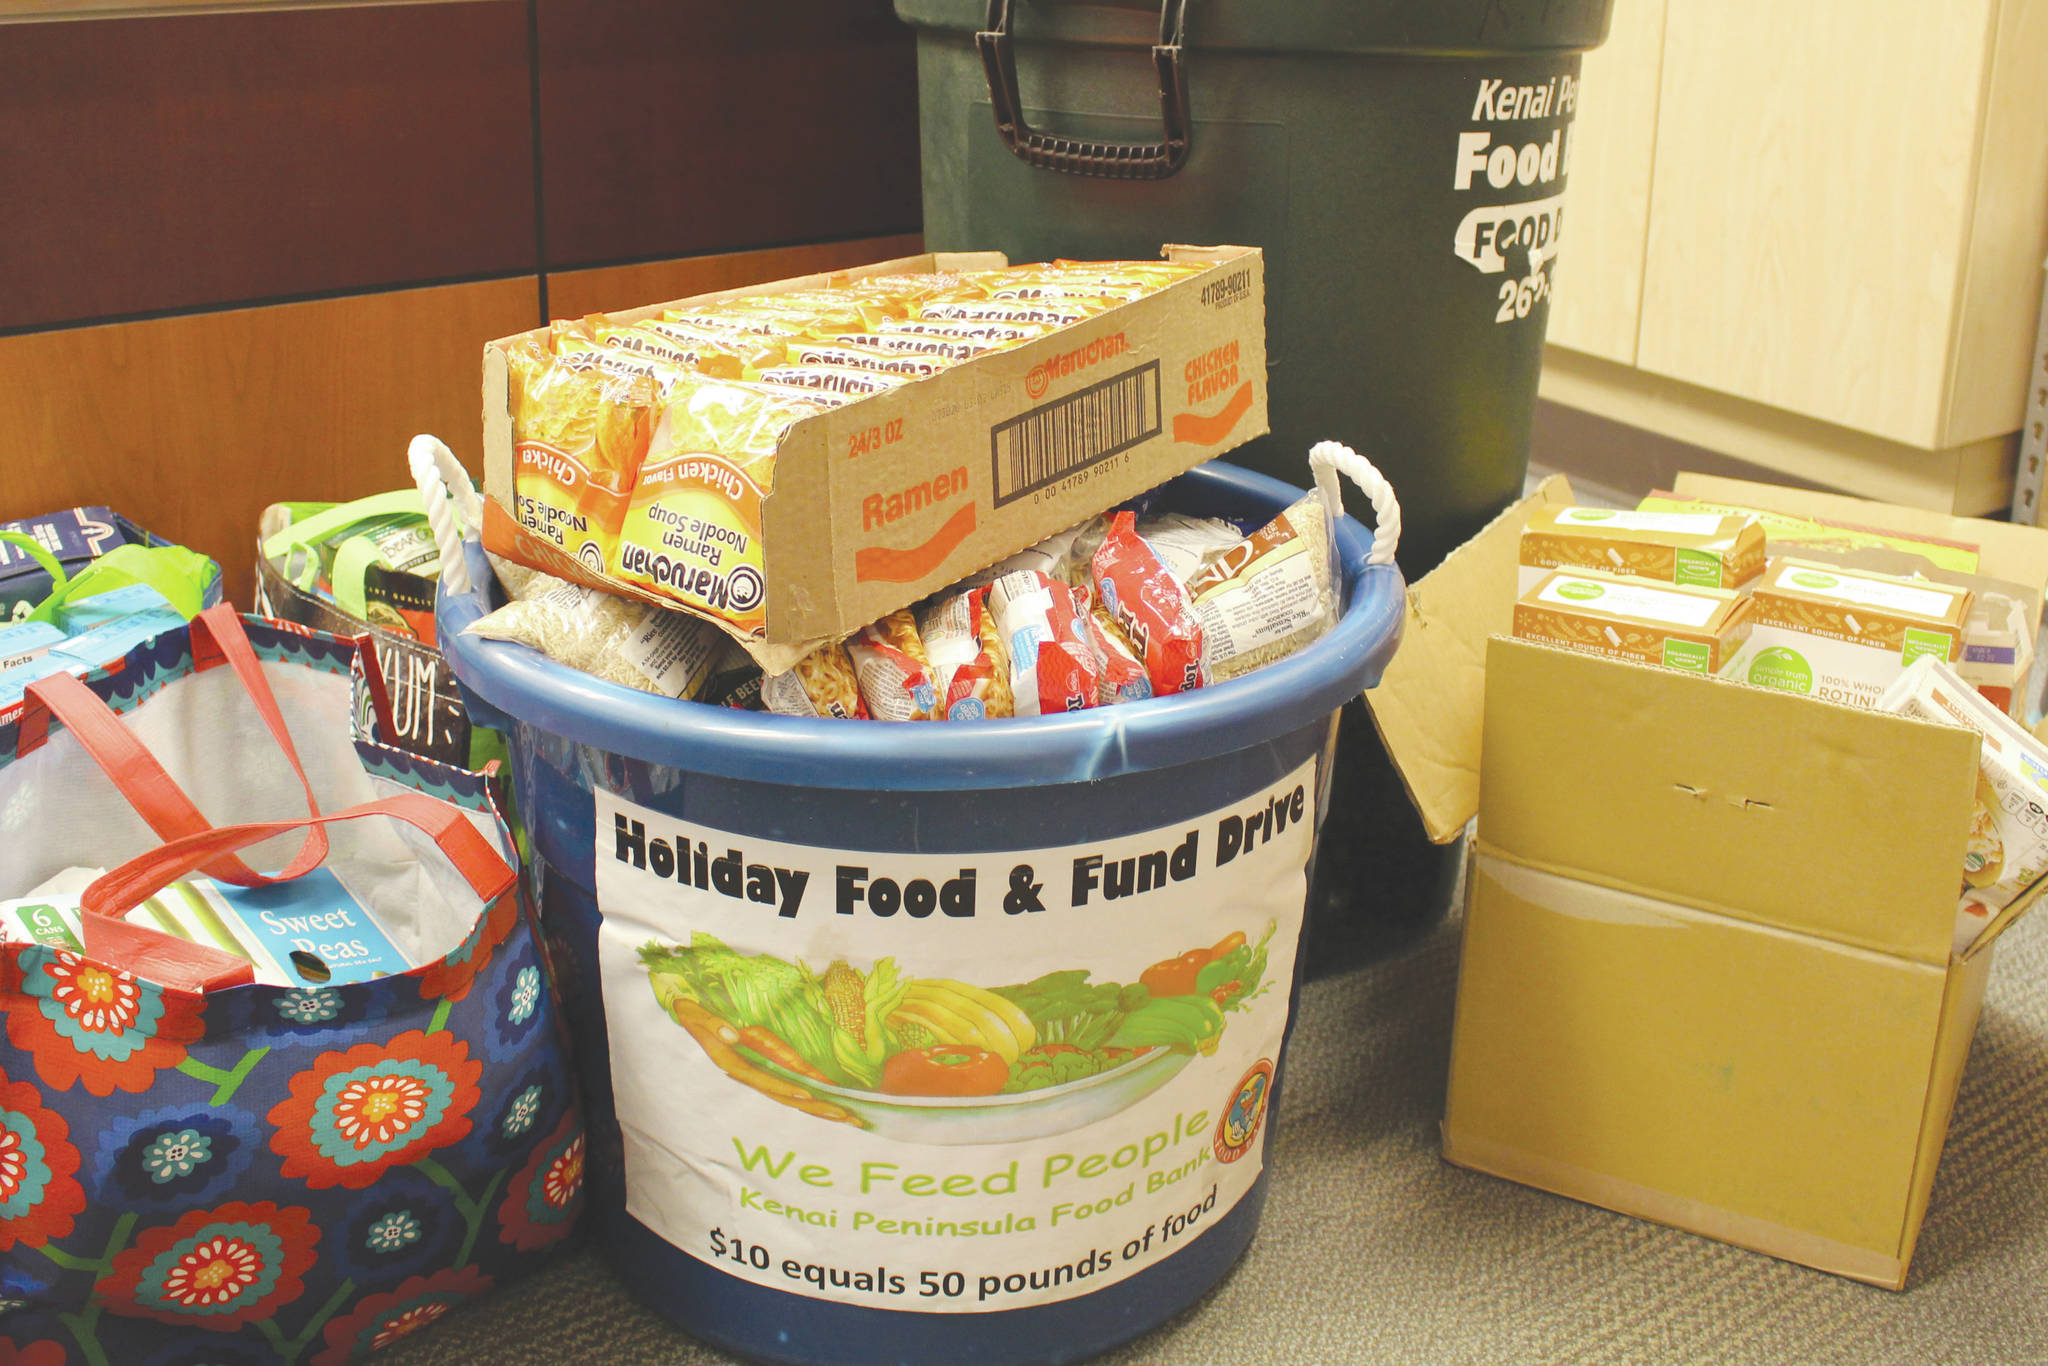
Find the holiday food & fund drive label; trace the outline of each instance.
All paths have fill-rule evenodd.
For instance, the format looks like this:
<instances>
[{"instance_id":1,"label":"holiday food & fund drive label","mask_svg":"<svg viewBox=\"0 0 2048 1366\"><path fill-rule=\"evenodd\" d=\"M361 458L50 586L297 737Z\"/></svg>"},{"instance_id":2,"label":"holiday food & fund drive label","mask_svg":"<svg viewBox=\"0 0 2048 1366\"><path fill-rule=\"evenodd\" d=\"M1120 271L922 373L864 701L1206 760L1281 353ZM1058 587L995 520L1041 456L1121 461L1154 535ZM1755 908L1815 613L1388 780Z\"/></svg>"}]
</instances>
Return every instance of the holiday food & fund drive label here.
<instances>
[{"instance_id":1,"label":"holiday food & fund drive label","mask_svg":"<svg viewBox=\"0 0 2048 1366\"><path fill-rule=\"evenodd\" d=\"M1224 1218L1262 1171L1266 1105L1286 1021L1315 815L1313 763L1231 806L1134 836L1055 848L964 854L896 854L779 843L685 822L598 792L596 856L603 986L629 1213L680 1249L723 1271L764 1286L854 1305L949 1313L1003 1310L1085 1295L1169 1257Z\"/></svg>"}]
</instances>

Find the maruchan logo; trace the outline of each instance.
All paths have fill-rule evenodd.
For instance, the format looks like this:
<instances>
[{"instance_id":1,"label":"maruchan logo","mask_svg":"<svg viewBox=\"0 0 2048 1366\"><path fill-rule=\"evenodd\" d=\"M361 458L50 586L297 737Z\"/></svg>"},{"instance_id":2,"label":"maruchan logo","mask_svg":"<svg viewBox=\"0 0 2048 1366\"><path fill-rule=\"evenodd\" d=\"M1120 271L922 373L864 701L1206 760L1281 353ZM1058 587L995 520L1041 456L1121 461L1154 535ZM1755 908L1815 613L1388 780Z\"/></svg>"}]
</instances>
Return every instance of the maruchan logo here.
<instances>
[{"instance_id":1,"label":"maruchan logo","mask_svg":"<svg viewBox=\"0 0 2048 1366\"><path fill-rule=\"evenodd\" d=\"M1251 269L1246 267L1204 286L1201 295L1201 303L1219 310L1241 302L1251 294Z\"/></svg>"},{"instance_id":2,"label":"maruchan logo","mask_svg":"<svg viewBox=\"0 0 2048 1366\"><path fill-rule=\"evenodd\" d=\"M714 610L744 613L757 608L764 598L764 585L759 569L743 564L724 572L673 558L630 543L621 547L621 568L628 573L644 576Z\"/></svg>"},{"instance_id":3,"label":"maruchan logo","mask_svg":"<svg viewBox=\"0 0 2048 1366\"><path fill-rule=\"evenodd\" d=\"M1125 333L1119 332L1089 342L1066 352L1050 357L1028 373L1025 381L1027 394L1033 401L1043 397L1052 381L1065 377L1127 352L1128 345Z\"/></svg>"}]
</instances>

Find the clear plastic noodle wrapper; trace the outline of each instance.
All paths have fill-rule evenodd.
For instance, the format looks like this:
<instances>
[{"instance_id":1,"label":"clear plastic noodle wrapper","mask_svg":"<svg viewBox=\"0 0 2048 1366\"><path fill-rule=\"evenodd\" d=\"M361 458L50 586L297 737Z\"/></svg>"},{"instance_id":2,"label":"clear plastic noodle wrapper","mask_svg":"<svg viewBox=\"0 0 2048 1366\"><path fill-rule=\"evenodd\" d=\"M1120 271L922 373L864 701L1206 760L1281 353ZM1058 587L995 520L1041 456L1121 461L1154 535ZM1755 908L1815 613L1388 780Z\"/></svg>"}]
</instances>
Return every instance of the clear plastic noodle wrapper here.
<instances>
[{"instance_id":1,"label":"clear plastic noodle wrapper","mask_svg":"<svg viewBox=\"0 0 2048 1366\"><path fill-rule=\"evenodd\" d=\"M867 330L884 321L912 316L916 306L915 300L900 293L851 285L835 289L795 291L754 297L764 307L780 310L804 320L808 329L826 336L832 331L854 329Z\"/></svg>"},{"instance_id":2,"label":"clear plastic noodle wrapper","mask_svg":"<svg viewBox=\"0 0 2048 1366\"><path fill-rule=\"evenodd\" d=\"M992 613L988 610L985 588L947 591L929 600L916 616L941 702L941 715L947 720L974 720L1014 716L1008 656Z\"/></svg>"},{"instance_id":3,"label":"clear plastic noodle wrapper","mask_svg":"<svg viewBox=\"0 0 2048 1366\"><path fill-rule=\"evenodd\" d=\"M526 645L567 666L606 681L673 698L697 697L727 641L711 624L652 605L564 583L543 591L511 602L470 625L467 633Z\"/></svg>"},{"instance_id":4,"label":"clear plastic noodle wrapper","mask_svg":"<svg viewBox=\"0 0 2048 1366\"><path fill-rule=\"evenodd\" d=\"M1041 541L961 580L960 587L984 586L1009 573L1035 571L1079 589L1091 589L1091 562L1108 529L1109 518L1097 515Z\"/></svg>"},{"instance_id":5,"label":"clear plastic noodle wrapper","mask_svg":"<svg viewBox=\"0 0 2048 1366\"><path fill-rule=\"evenodd\" d=\"M1098 694L1098 705L1107 705L1138 700L1155 695L1146 668L1117 622L1099 604L1089 612L1088 621L1091 642L1095 647L1101 666L1101 679Z\"/></svg>"},{"instance_id":6,"label":"clear plastic noodle wrapper","mask_svg":"<svg viewBox=\"0 0 2048 1366\"><path fill-rule=\"evenodd\" d=\"M1204 633L1187 589L1149 544L1137 533L1135 517L1127 511L1115 515L1092 562L1094 590L1103 608L1122 629L1143 664L1155 694L1165 696L1199 687L1203 684Z\"/></svg>"},{"instance_id":7,"label":"clear plastic noodle wrapper","mask_svg":"<svg viewBox=\"0 0 2048 1366\"><path fill-rule=\"evenodd\" d=\"M1037 571L1023 571L1003 576L987 587L987 601L1008 649L1014 710L1020 716L1061 713L1096 706L1100 687L1101 667L1086 624L1086 593Z\"/></svg>"},{"instance_id":8,"label":"clear plastic noodle wrapper","mask_svg":"<svg viewBox=\"0 0 2048 1366\"><path fill-rule=\"evenodd\" d=\"M913 376L835 365L785 365L761 370L757 378L764 383L841 395L851 399L888 391L912 380Z\"/></svg>"},{"instance_id":9,"label":"clear plastic noodle wrapper","mask_svg":"<svg viewBox=\"0 0 2048 1366\"><path fill-rule=\"evenodd\" d=\"M627 510L627 500L647 452L660 400L659 384L646 374L608 374L559 359L531 341L508 351L508 382L514 456L514 513L520 524L595 572L601 572L615 551Z\"/></svg>"},{"instance_id":10,"label":"clear plastic noodle wrapper","mask_svg":"<svg viewBox=\"0 0 2048 1366\"><path fill-rule=\"evenodd\" d=\"M1244 539L1245 530L1220 519L1198 517L1177 513L1169 513L1154 517L1141 517L1136 526L1137 533L1176 577L1185 583L1205 567Z\"/></svg>"},{"instance_id":11,"label":"clear plastic noodle wrapper","mask_svg":"<svg viewBox=\"0 0 2048 1366\"><path fill-rule=\"evenodd\" d=\"M1115 306L1121 300L1094 298L1039 302L1023 300L967 300L935 302L924 307L917 316L924 321L958 321L1006 324L1041 324L1056 328L1084 321Z\"/></svg>"},{"instance_id":12,"label":"clear plastic noodle wrapper","mask_svg":"<svg viewBox=\"0 0 2048 1366\"><path fill-rule=\"evenodd\" d=\"M1330 519L1318 494L1310 493L1200 571L1186 586L1203 631L1204 669L1211 684L1242 675L1299 650L1328 630L1336 615Z\"/></svg>"},{"instance_id":13,"label":"clear plastic noodle wrapper","mask_svg":"<svg viewBox=\"0 0 2048 1366\"><path fill-rule=\"evenodd\" d=\"M760 694L766 710L782 715L842 719L867 719L869 715L862 701L855 672L843 644L834 641L801 658L790 671L764 677Z\"/></svg>"},{"instance_id":14,"label":"clear plastic noodle wrapper","mask_svg":"<svg viewBox=\"0 0 2048 1366\"><path fill-rule=\"evenodd\" d=\"M1049 274L1041 277L1015 280L1001 284L990 291L990 298L996 300L1015 300L1057 303L1073 301L1085 305L1108 301L1111 305L1134 301L1156 292L1160 287L1133 279L1104 277L1081 278L1060 274Z\"/></svg>"},{"instance_id":15,"label":"clear plastic noodle wrapper","mask_svg":"<svg viewBox=\"0 0 2048 1366\"><path fill-rule=\"evenodd\" d=\"M939 690L913 611L904 608L862 628L844 643L857 680L861 698L871 719L886 721L942 720Z\"/></svg>"},{"instance_id":16,"label":"clear plastic noodle wrapper","mask_svg":"<svg viewBox=\"0 0 2048 1366\"><path fill-rule=\"evenodd\" d=\"M829 339L833 345L885 356L917 356L957 363L997 349L992 342L902 332L841 333ZM797 347L793 344L787 349L793 353Z\"/></svg>"},{"instance_id":17,"label":"clear plastic noodle wrapper","mask_svg":"<svg viewBox=\"0 0 2048 1366\"><path fill-rule=\"evenodd\" d=\"M880 324L875 330L877 334L886 336L899 335L928 336L948 339L988 343L992 349L1000 349L1039 337L1055 330L1056 325L1048 323L1013 323L984 321L920 319Z\"/></svg>"},{"instance_id":18,"label":"clear plastic noodle wrapper","mask_svg":"<svg viewBox=\"0 0 2048 1366\"><path fill-rule=\"evenodd\" d=\"M835 392L830 390L769 382L758 379L736 382L739 386L767 397L809 405L821 410L846 406L866 396L865 394Z\"/></svg>"},{"instance_id":19,"label":"clear plastic noodle wrapper","mask_svg":"<svg viewBox=\"0 0 2048 1366\"><path fill-rule=\"evenodd\" d=\"M717 330L725 330L784 338L806 335L811 329L811 319L790 310L763 306L754 298L708 302L702 305L663 309L660 316L663 322ZM865 327L864 323L855 321L846 325L853 327Z\"/></svg>"},{"instance_id":20,"label":"clear plastic noodle wrapper","mask_svg":"<svg viewBox=\"0 0 2048 1366\"><path fill-rule=\"evenodd\" d=\"M650 319L623 330L623 336L632 340L621 342L606 338L608 343L638 350L641 338L647 339L647 353L677 357L676 363L717 378L740 379L765 366L780 363L786 351L782 340L738 331L694 328Z\"/></svg>"},{"instance_id":21,"label":"clear plastic noodle wrapper","mask_svg":"<svg viewBox=\"0 0 2048 1366\"><path fill-rule=\"evenodd\" d=\"M858 296L873 296L901 303L907 307L942 298L965 297L986 297L986 292L975 274L959 272L931 272L881 275L846 280L839 286Z\"/></svg>"},{"instance_id":22,"label":"clear plastic noodle wrapper","mask_svg":"<svg viewBox=\"0 0 2048 1366\"><path fill-rule=\"evenodd\" d=\"M824 366L865 370L911 379L924 378L950 368L955 362L944 357L910 354L892 354L829 342L791 342L786 348L786 363L795 366Z\"/></svg>"},{"instance_id":23,"label":"clear plastic noodle wrapper","mask_svg":"<svg viewBox=\"0 0 2048 1366\"><path fill-rule=\"evenodd\" d=\"M676 383L698 372L644 352L610 345L583 331L564 331L555 336L555 363L567 369L626 378L645 376L655 384L657 393L664 400Z\"/></svg>"},{"instance_id":24,"label":"clear plastic noodle wrapper","mask_svg":"<svg viewBox=\"0 0 2048 1366\"><path fill-rule=\"evenodd\" d=\"M1175 280L1199 273L1209 267L1200 263L1159 260L1121 260L1091 261L1057 258L1048 264L1049 269L1065 274L1084 277L1091 276L1133 277L1157 282L1161 287Z\"/></svg>"},{"instance_id":25,"label":"clear plastic noodle wrapper","mask_svg":"<svg viewBox=\"0 0 2048 1366\"><path fill-rule=\"evenodd\" d=\"M657 592L693 610L727 623L742 635L758 634L765 626L766 589L760 543L761 502L772 487L775 451L784 433L796 422L821 411L820 405L783 398L746 385L700 377L679 384L672 393L632 494L611 571L621 581Z\"/></svg>"}]
</instances>

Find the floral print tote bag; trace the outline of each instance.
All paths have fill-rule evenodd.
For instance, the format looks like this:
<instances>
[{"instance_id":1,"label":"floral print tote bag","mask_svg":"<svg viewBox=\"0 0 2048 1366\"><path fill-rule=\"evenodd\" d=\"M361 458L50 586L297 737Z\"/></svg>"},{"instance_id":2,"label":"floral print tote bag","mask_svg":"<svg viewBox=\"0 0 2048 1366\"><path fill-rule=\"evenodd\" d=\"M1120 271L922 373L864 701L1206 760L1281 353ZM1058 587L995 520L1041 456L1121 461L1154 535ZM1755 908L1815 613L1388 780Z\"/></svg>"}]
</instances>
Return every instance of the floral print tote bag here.
<instances>
[{"instance_id":1,"label":"floral print tote bag","mask_svg":"<svg viewBox=\"0 0 2048 1366\"><path fill-rule=\"evenodd\" d=\"M0 943L0 1362L34 1366L177 1366L348 1362L427 1326L456 1306L534 1271L569 1238L582 1207L583 1132L553 980L484 778L353 736L349 722L355 644L214 609L78 683L66 676L0 719L0 902L18 898L66 872L95 876L71 940ZM329 874L373 915L412 967L367 981L250 982L154 931L96 932L189 872L248 887Z\"/></svg>"}]
</instances>

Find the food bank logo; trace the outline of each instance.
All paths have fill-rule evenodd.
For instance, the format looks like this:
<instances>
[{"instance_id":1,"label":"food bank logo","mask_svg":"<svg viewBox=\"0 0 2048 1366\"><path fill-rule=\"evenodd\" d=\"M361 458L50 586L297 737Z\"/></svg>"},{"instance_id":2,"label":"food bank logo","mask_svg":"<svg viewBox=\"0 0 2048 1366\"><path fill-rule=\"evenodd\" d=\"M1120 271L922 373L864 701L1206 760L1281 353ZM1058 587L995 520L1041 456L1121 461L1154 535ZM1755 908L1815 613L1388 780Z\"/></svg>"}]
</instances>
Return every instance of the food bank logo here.
<instances>
[{"instance_id":1,"label":"food bank logo","mask_svg":"<svg viewBox=\"0 0 2048 1366\"><path fill-rule=\"evenodd\" d=\"M1125 354L1129 349L1125 333L1119 332L1089 342L1066 352L1052 356L1031 370L1025 380L1027 395L1032 401L1043 397L1053 379L1061 379L1112 358Z\"/></svg>"},{"instance_id":2,"label":"food bank logo","mask_svg":"<svg viewBox=\"0 0 2048 1366\"><path fill-rule=\"evenodd\" d=\"M1212 1139L1212 1149L1219 1162L1232 1163L1246 1155L1258 1133L1265 1115L1275 1067L1269 1059L1259 1059L1242 1077L1217 1123Z\"/></svg>"}]
</instances>

